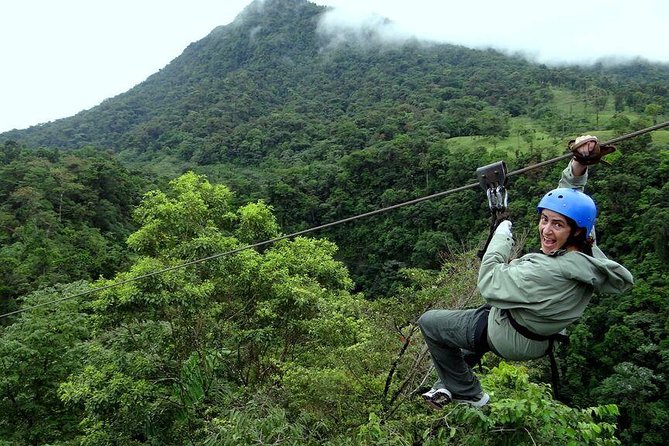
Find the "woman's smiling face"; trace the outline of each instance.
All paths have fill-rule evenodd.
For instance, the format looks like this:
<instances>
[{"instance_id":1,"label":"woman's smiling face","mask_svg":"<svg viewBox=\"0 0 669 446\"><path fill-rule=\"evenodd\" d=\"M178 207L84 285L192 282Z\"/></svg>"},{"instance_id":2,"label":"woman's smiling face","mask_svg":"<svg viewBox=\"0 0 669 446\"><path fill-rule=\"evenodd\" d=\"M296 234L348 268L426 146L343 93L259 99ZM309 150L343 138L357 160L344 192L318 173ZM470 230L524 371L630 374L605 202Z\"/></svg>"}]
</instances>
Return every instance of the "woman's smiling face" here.
<instances>
[{"instance_id":1,"label":"woman's smiling face","mask_svg":"<svg viewBox=\"0 0 669 446\"><path fill-rule=\"evenodd\" d=\"M568 223L566 217L556 212L547 209L543 209L540 216L539 225L539 229L541 246L541 250L544 254L548 254L561 248L566 248L565 244L571 233L571 228Z\"/></svg>"}]
</instances>

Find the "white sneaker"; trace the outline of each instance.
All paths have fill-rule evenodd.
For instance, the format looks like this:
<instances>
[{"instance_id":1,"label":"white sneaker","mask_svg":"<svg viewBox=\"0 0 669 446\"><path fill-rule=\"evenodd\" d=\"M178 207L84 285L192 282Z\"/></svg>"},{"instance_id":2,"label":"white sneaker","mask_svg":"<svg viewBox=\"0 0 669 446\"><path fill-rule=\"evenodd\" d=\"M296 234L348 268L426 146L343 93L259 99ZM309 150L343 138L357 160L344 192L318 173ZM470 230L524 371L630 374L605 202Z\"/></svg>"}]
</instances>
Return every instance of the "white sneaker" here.
<instances>
[{"instance_id":1,"label":"white sneaker","mask_svg":"<svg viewBox=\"0 0 669 446\"><path fill-rule=\"evenodd\" d=\"M441 410L446 404L450 403L453 399L451 392L445 388L434 389L434 388L421 395L427 404L436 410Z\"/></svg>"},{"instance_id":2,"label":"white sneaker","mask_svg":"<svg viewBox=\"0 0 669 446\"><path fill-rule=\"evenodd\" d=\"M484 392L481 392L475 396L471 397L460 396L458 395L452 397L452 400L457 403L466 404L479 408L485 406L488 402L490 398L488 394Z\"/></svg>"},{"instance_id":3,"label":"white sneaker","mask_svg":"<svg viewBox=\"0 0 669 446\"><path fill-rule=\"evenodd\" d=\"M487 393L483 392L471 397L456 395L454 396L447 388L441 388L437 389L433 389L421 395L427 404L430 405L433 409L440 410L451 401L462 404L467 404L479 408L485 406L488 402L490 398Z\"/></svg>"}]
</instances>

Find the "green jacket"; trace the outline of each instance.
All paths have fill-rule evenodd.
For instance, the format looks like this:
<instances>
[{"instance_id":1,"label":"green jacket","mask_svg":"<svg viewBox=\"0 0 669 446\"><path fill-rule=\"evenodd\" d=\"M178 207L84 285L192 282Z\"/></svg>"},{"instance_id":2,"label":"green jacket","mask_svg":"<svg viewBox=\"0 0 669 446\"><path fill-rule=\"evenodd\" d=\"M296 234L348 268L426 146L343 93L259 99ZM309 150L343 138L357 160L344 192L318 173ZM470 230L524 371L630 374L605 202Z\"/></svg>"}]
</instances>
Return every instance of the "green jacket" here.
<instances>
[{"instance_id":1,"label":"green jacket","mask_svg":"<svg viewBox=\"0 0 669 446\"><path fill-rule=\"evenodd\" d=\"M607 258L597 246L593 246L593 257L576 251L558 251L549 255L541 253L530 253L509 262L514 242L512 238L495 233L482 260L478 278L478 287L483 297L492 307L488 320L488 340L493 351L505 358L512 360L522 360L535 358L545 355L549 341L534 341L526 338L515 330L501 310L508 309L516 321L534 333L545 335L559 333L581 316L595 291L603 293L621 293L631 288L633 281L631 273L621 265ZM587 180L587 173L581 177L573 177L570 165L563 171L559 187L583 188Z\"/></svg>"}]
</instances>

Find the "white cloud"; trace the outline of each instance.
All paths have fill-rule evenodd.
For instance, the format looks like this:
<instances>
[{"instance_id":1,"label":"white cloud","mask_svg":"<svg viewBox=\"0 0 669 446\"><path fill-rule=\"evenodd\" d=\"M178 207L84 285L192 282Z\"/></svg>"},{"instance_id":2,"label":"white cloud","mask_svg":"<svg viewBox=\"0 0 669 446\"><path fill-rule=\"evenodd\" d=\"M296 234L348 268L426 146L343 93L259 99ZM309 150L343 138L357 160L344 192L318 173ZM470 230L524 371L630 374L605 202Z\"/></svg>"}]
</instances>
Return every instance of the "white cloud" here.
<instances>
[{"instance_id":1,"label":"white cloud","mask_svg":"<svg viewBox=\"0 0 669 446\"><path fill-rule=\"evenodd\" d=\"M372 12L365 11L351 15L349 11L339 9L335 9L324 15L319 23L318 31L329 36L334 44L353 39L363 42L370 38L372 33L374 38L390 42L400 43L405 41L413 36L411 32L382 16Z\"/></svg>"},{"instance_id":2,"label":"white cloud","mask_svg":"<svg viewBox=\"0 0 669 446\"><path fill-rule=\"evenodd\" d=\"M421 38L479 48L492 48L513 53L522 52L543 63L586 63L606 57L629 58L641 57L656 62L669 62L669 33L666 29L666 21L669 17L669 3L659 0L591 0L587 2L572 0L563 0L559 2L541 2L526 0L509 0L505 2L480 0L455 1L449 0L419 0L405 1L369 0L362 2L355 0L316 1L339 8L336 21L341 24L348 18L352 24L361 22L361 16L377 13L392 20L403 37L410 34Z\"/></svg>"}]
</instances>

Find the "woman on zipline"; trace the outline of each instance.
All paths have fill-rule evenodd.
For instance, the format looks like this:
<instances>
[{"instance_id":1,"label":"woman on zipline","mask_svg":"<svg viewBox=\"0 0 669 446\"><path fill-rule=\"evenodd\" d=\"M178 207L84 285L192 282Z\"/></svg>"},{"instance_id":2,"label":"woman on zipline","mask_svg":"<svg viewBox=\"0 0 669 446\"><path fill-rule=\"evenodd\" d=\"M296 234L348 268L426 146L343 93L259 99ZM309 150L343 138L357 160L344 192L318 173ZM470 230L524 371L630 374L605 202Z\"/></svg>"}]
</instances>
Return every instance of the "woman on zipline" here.
<instances>
[{"instance_id":1,"label":"woman on zipline","mask_svg":"<svg viewBox=\"0 0 669 446\"><path fill-rule=\"evenodd\" d=\"M543 357L552 347L553 340L568 326L581 316L595 291L603 293L621 293L632 287L633 277L627 269L606 257L594 242L594 223L597 211L593 200L583 192L587 179L587 166L599 161L603 153L597 138L587 135L576 139L571 146L575 156L563 172L557 188L547 193L538 204L540 251L509 261L514 243L509 219L498 224L482 259L477 282L480 293L488 305L477 309L461 310L429 310L421 316L418 323L430 352L438 377L432 389L422 395L426 402L437 409L452 401L482 407L489 401L489 395L483 391L478 379L465 359L464 353L491 351L507 360L525 360Z\"/></svg>"}]
</instances>

